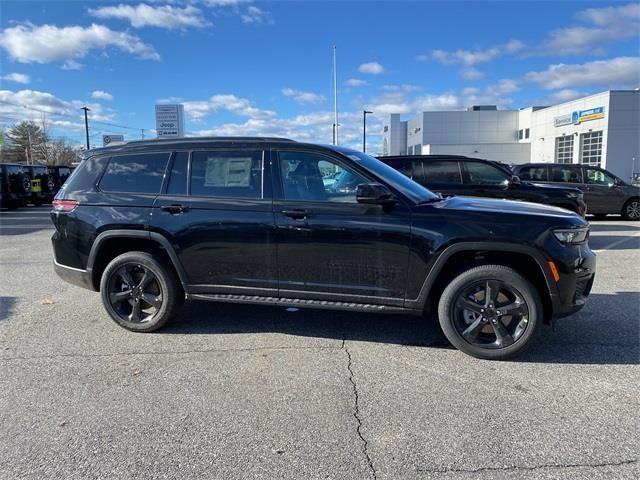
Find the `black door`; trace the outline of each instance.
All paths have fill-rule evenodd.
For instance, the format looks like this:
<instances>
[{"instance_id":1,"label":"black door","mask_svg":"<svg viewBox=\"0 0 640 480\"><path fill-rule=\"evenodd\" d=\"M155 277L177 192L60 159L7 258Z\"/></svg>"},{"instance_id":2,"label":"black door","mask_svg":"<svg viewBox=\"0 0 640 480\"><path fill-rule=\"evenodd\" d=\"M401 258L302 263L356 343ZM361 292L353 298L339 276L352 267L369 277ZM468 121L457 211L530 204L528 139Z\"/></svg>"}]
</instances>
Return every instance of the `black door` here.
<instances>
[{"instance_id":1,"label":"black door","mask_svg":"<svg viewBox=\"0 0 640 480\"><path fill-rule=\"evenodd\" d=\"M371 181L366 174L339 158L309 151L283 150L274 155L274 207L278 246L278 271L280 296L395 305L402 305L404 300L411 233L410 210L401 203L387 210L380 206L356 203L356 185Z\"/></svg>"},{"instance_id":2,"label":"black door","mask_svg":"<svg viewBox=\"0 0 640 480\"><path fill-rule=\"evenodd\" d=\"M163 193L158 197L154 206L152 228L169 238L187 275L190 293L231 293L258 295L277 295L275 234L270 183L269 163L264 161L265 152L261 149L233 150L212 150L175 153Z\"/></svg>"},{"instance_id":3,"label":"black door","mask_svg":"<svg viewBox=\"0 0 640 480\"><path fill-rule=\"evenodd\" d=\"M584 181L585 183L582 188L584 192L585 200L588 206L588 212L593 213L600 213L604 214L609 213L617 214L621 212L624 203L627 197L624 191L618 185L617 178L598 167L583 166Z\"/></svg>"}]
</instances>

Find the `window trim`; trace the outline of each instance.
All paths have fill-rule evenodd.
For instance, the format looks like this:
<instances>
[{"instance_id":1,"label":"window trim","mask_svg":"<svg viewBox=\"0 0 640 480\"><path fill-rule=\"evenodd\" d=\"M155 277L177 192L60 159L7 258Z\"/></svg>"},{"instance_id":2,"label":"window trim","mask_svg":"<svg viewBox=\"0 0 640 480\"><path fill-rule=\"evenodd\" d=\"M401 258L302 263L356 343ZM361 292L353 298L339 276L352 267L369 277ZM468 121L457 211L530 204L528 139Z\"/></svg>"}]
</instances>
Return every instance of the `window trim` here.
<instances>
[{"instance_id":1,"label":"window trim","mask_svg":"<svg viewBox=\"0 0 640 480\"><path fill-rule=\"evenodd\" d=\"M257 201L268 199L269 201L271 199L265 196L265 167L267 147L257 148L250 148L245 147L241 148L232 148L228 147L224 148L206 148L193 149L189 150L189 154L187 174L188 175L187 188L187 196L191 198L200 199L227 199ZM202 195L194 195L191 190L192 184L192 165L194 156L193 154L197 152L241 152L245 151L254 152L260 152L261 154L260 160L261 164L261 191L259 197L220 196Z\"/></svg>"},{"instance_id":2,"label":"window trim","mask_svg":"<svg viewBox=\"0 0 640 480\"><path fill-rule=\"evenodd\" d=\"M173 154L173 150L156 150L158 151L138 152L121 152L113 155L105 156L107 160L105 165L95 184L96 191L106 194L119 193L135 195L143 195L147 196L150 195L157 196L162 194L163 186L165 182L166 168L170 162ZM121 190L105 190L100 187L111 162L115 158L124 156L145 155L152 155L154 154L166 154L167 158L165 162L165 166L162 180L160 186L159 191L155 193L141 192L133 192Z\"/></svg>"},{"instance_id":3,"label":"window trim","mask_svg":"<svg viewBox=\"0 0 640 480\"><path fill-rule=\"evenodd\" d=\"M355 203L347 202L339 202L324 200L314 200L292 199L288 199L284 197L284 188L283 179L280 166L280 153L284 152L312 154L330 159L332 163L336 163L344 169L353 171L360 176L369 182L381 183L377 179L373 179L370 174L365 174L360 170L349 164L339 157L316 151L310 150L290 148L279 148L273 150L273 159L276 166L273 178L279 189L276 196L274 192L274 200L290 202L322 204L341 205L359 205L356 201Z\"/></svg>"}]
</instances>

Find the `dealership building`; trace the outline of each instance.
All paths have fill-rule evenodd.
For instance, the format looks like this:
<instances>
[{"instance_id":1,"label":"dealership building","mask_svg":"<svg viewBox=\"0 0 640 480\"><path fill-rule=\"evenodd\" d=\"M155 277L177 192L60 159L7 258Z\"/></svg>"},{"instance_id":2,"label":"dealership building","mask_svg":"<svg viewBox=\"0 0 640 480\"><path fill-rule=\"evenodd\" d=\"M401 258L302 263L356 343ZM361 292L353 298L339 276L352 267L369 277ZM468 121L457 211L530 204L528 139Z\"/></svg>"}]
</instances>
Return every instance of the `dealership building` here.
<instances>
[{"instance_id":1,"label":"dealership building","mask_svg":"<svg viewBox=\"0 0 640 480\"><path fill-rule=\"evenodd\" d=\"M520 164L534 162L561 163L580 163L602 166L627 181L633 174L640 174L640 90L611 90L552 106L534 106L517 110L498 110L496 106L474 106L465 111L432 111L424 112L404 122L398 114L392 114L384 125L383 138L383 155L453 154L495 160L511 164Z\"/></svg>"}]
</instances>

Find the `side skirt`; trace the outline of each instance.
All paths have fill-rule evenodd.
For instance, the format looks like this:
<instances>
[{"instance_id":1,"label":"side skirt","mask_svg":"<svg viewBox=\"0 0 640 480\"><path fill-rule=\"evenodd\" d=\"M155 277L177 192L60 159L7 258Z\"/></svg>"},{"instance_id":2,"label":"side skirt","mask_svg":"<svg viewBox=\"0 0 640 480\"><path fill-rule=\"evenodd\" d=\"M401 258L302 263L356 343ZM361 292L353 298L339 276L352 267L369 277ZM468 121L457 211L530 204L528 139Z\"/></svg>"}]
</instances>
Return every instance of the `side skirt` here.
<instances>
[{"instance_id":1,"label":"side skirt","mask_svg":"<svg viewBox=\"0 0 640 480\"><path fill-rule=\"evenodd\" d=\"M231 303L278 306L335 310L342 310L360 312L391 314L392 313L422 315L422 310L405 308L396 306L333 301L290 298L266 297L249 295L227 294L187 294L186 299Z\"/></svg>"}]
</instances>

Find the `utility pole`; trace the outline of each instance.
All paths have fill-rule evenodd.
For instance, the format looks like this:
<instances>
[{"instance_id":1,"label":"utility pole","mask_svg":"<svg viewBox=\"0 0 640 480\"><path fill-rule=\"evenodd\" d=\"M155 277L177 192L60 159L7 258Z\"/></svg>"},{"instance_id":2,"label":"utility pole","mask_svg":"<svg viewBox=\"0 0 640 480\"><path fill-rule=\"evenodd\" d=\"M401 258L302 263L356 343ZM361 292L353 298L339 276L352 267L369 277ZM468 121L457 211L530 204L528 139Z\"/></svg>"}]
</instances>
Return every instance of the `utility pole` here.
<instances>
[{"instance_id":1,"label":"utility pole","mask_svg":"<svg viewBox=\"0 0 640 480\"><path fill-rule=\"evenodd\" d=\"M333 144L337 146L339 141L338 130L339 126L338 117L338 111L337 88L337 80L336 57L336 47L337 46L333 45L333 76L334 98L334 127Z\"/></svg>"},{"instance_id":2,"label":"utility pole","mask_svg":"<svg viewBox=\"0 0 640 480\"><path fill-rule=\"evenodd\" d=\"M366 120L367 114L372 114L373 112L371 111L363 110L363 152L366 152Z\"/></svg>"},{"instance_id":3,"label":"utility pole","mask_svg":"<svg viewBox=\"0 0 640 480\"><path fill-rule=\"evenodd\" d=\"M144 140L144 128L142 128L141 131L141 140Z\"/></svg>"},{"instance_id":4,"label":"utility pole","mask_svg":"<svg viewBox=\"0 0 640 480\"><path fill-rule=\"evenodd\" d=\"M87 151L90 149L89 134L88 119L87 112L91 110L86 106L81 108L84 112L85 125L86 139L86 145Z\"/></svg>"}]
</instances>

